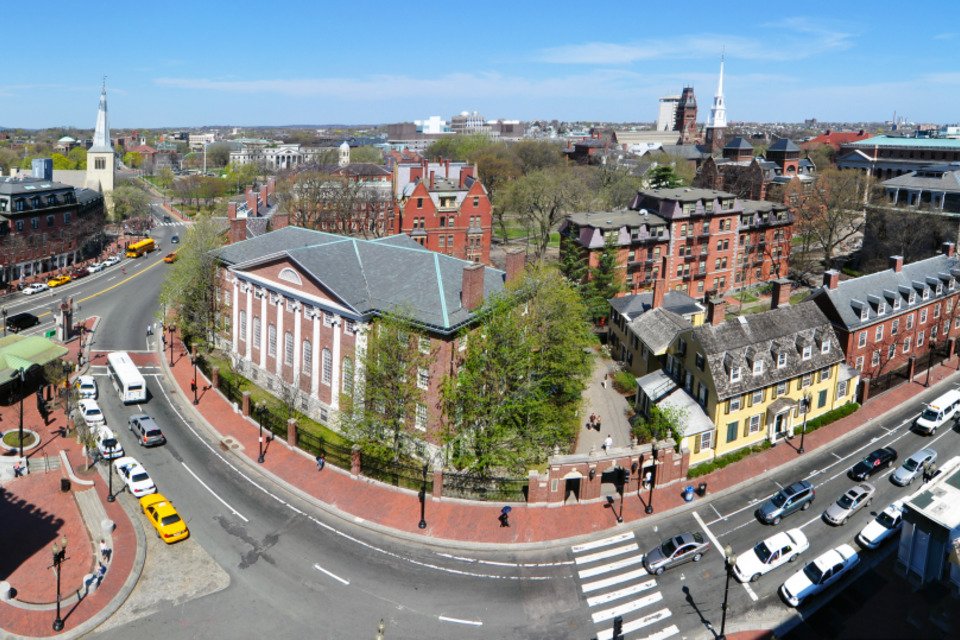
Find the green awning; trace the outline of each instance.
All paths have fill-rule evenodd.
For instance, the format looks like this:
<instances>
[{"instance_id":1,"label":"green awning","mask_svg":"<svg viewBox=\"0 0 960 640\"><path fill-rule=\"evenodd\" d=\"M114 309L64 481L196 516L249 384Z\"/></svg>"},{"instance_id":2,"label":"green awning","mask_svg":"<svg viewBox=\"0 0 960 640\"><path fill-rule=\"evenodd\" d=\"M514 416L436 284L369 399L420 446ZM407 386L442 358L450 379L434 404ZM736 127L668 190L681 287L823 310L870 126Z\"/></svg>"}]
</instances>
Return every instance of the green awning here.
<instances>
[{"instance_id":1,"label":"green awning","mask_svg":"<svg viewBox=\"0 0 960 640\"><path fill-rule=\"evenodd\" d=\"M0 339L0 384L10 379L18 369L29 369L36 365L42 367L68 354L68 349L53 341L39 336L29 336L11 335Z\"/></svg>"}]
</instances>

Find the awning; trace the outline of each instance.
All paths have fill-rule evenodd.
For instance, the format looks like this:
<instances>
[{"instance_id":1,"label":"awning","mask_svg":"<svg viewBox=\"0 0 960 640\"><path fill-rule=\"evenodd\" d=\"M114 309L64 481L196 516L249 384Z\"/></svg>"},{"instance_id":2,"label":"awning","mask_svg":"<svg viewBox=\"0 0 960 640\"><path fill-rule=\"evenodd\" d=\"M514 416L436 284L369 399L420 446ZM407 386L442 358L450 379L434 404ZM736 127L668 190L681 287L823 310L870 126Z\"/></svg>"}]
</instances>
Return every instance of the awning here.
<instances>
[{"instance_id":1,"label":"awning","mask_svg":"<svg viewBox=\"0 0 960 640\"><path fill-rule=\"evenodd\" d=\"M777 415L791 409L797 405L797 400L784 396L773 401L767 409L768 414L771 416Z\"/></svg>"}]
</instances>

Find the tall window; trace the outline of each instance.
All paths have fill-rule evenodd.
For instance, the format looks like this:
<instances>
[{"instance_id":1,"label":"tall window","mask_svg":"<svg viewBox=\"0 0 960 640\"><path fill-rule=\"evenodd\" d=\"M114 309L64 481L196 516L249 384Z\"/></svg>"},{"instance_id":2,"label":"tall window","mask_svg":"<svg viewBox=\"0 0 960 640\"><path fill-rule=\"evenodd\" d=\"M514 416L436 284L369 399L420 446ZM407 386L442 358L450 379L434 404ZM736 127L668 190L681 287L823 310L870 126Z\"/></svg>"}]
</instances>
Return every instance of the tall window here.
<instances>
[{"instance_id":1,"label":"tall window","mask_svg":"<svg viewBox=\"0 0 960 640\"><path fill-rule=\"evenodd\" d=\"M260 316L255 316L252 321L253 336L252 337L253 345L256 349L261 347L261 336L262 324Z\"/></svg>"},{"instance_id":2,"label":"tall window","mask_svg":"<svg viewBox=\"0 0 960 640\"><path fill-rule=\"evenodd\" d=\"M342 366L342 393L348 396L352 396L354 387L354 370L352 358L347 357L343 359Z\"/></svg>"},{"instance_id":3,"label":"tall window","mask_svg":"<svg viewBox=\"0 0 960 640\"><path fill-rule=\"evenodd\" d=\"M426 429L428 417L427 409L426 405L417 402L415 417L415 426L418 430L425 431Z\"/></svg>"},{"instance_id":4,"label":"tall window","mask_svg":"<svg viewBox=\"0 0 960 640\"><path fill-rule=\"evenodd\" d=\"M284 333L284 364L292 366L294 361L294 340L293 335L290 331Z\"/></svg>"},{"instance_id":5,"label":"tall window","mask_svg":"<svg viewBox=\"0 0 960 640\"><path fill-rule=\"evenodd\" d=\"M106 168L106 163L105 158L103 158L97 157L99 158L95 158L95 169L101 170Z\"/></svg>"},{"instance_id":6,"label":"tall window","mask_svg":"<svg viewBox=\"0 0 960 640\"><path fill-rule=\"evenodd\" d=\"M328 385L331 383L332 373L332 353L330 349L324 348L322 352L322 374L321 379L324 384Z\"/></svg>"},{"instance_id":7,"label":"tall window","mask_svg":"<svg viewBox=\"0 0 960 640\"><path fill-rule=\"evenodd\" d=\"M418 388L425 390L429 388L429 369L425 367L418 367L417 378L417 384Z\"/></svg>"},{"instance_id":8,"label":"tall window","mask_svg":"<svg viewBox=\"0 0 960 640\"><path fill-rule=\"evenodd\" d=\"M239 340L246 342L247 317L245 311L239 311Z\"/></svg>"},{"instance_id":9,"label":"tall window","mask_svg":"<svg viewBox=\"0 0 960 640\"><path fill-rule=\"evenodd\" d=\"M310 376L312 371L312 343L308 340L304 340L302 348L302 372L304 376Z\"/></svg>"},{"instance_id":10,"label":"tall window","mask_svg":"<svg viewBox=\"0 0 960 640\"><path fill-rule=\"evenodd\" d=\"M276 357L277 353L277 330L275 325L271 323L268 326L268 355L272 357Z\"/></svg>"}]
</instances>

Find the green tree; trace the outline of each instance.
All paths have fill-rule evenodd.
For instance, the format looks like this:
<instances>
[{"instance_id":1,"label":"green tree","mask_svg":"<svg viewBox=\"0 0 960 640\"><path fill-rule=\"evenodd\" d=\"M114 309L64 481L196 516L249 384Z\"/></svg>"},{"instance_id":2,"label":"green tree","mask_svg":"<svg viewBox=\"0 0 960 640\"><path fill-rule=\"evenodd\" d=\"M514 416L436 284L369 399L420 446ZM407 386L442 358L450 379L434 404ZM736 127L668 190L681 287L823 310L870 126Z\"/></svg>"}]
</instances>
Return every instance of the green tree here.
<instances>
[{"instance_id":1,"label":"green tree","mask_svg":"<svg viewBox=\"0 0 960 640\"><path fill-rule=\"evenodd\" d=\"M87 167L87 150L81 146L72 147L66 156L72 161L75 169L80 170L85 170Z\"/></svg>"},{"instance_id":2,"label":"green tree","mask_svg":"<svg viewBox=\"0 0 960 640\"><path fill-rule=\"evenodd\" d=\"M516 215L527 231L527 241L533 245L533 252L536 259L543 258L549 243L551 233L556 230L563 217L570 213L584 210L590 203L587 186L582 173L573 167L559 167L555 168L537 170L509 183L502 191L502 197L499 206Z\"/></svg>"},{"instance_id":3,"label":"green tree","mask_svg":"<svg viewBox=\"0 0 960 640\"><path fill-rule=\"evenodd\" d=\"M669 437L674 440L675 446L679 447L683 436L683 426L687 419L686 411L677 407L653 405L650 409L649 416L638 419L633 426L632 432L640 444L659 441Z\"/></svg>"},{"instance_id":4,"label":"green tree","mask_svg":"<svg viewBox=\"0 0 960 640\"><path fill-rule=\"evenodd\" d=\"M351 163L362 163L383 164L383 155L381 151L375 147L371 146L355 147L350 149L350 159Z\"/></svg>"},{"instance_id":5,"label":"green tree","mask_svg":"<svg viewBox=\"0 0 960 640\"><path fill-rule=\"evenodd\" d=\"M522 140L512 145L511 150L518 160L521 170L525 174L562 164L564 160L560 145L554 142L531 140Z\"/></svg>"},{"instance_id":6,"label":"green tree","mask_svg":"<svg viewBox=\"0 0 960 640\"><path fill-rule=\"evenodd\" d=\"M160 290L159 301L169 311L173 312L177 326L189 343L206 343L212 334L215 314L215 282L217 267L214 251L223 245L224 237L221 225L207 216L198 216L184 234L177 252L178 258L170 268Z\"/></svg>"},{"instance_id":7,"label":"green tree","mask_svg":"<svg viewBox=\"0 0 960 640\"><path fill-rule=\"evenodd\" d=\"M675 188L682 186L683 182L677 174L673 166L669 165L661 165L652 169L649 173L650 186L654 189Z\"/></svg>"},{"instance_id":8,"label":"green tree","mask_svg":"<svg viewBox=\"0 0 960 640\"><path fill-rule=\"evenodd\" d=\"M366 451L378 457L398 460L404 452L404 446L414 432L414 423L418 405L423 402L425 394L418 384L420 370L429 368L431 361L429 349L421 348L424 343L429 344L429 338L421 332L405 312L399 311L379 317L368 334L366 350L358 360L359 374L352 396L340 396L345 399L339 415L341 431Z\"/></svg>"},{"instance_id":9,"label":"green tree","mask_svg":"<svg viewBox=\"0 0 960 640\"><path fill-rule=\"evenodd\" d=\"M142 155L138 152L126 152L123 156L123 164L130 168L140 168L142 165Z\"/></svg>"},{"instance_id":10,"label":"green tree","mask_svg":"<svg viewBox=\"0 0 960 640\"><path fill-rule=\"evenodd\" d=\"M0 148L0 170L3 174L8 175L10 169L18 167L20 160L19 156L12 149L6 148Z\"/></svg>"},{"instance_id":11,"label":"green tree","mask_svg":"<svg viewBox=\"0 0 960 640\"><path fill-rule=\"evenodd\" d=\"M157 182L163 189L170 189L174 182L175 176L171 168L166 166L161 168L157 175Z\"/></svg>"},{"instance_id":12,"label":"green tree","mask_svg":"<svg viewBox=\"0 0 960 640\"><path fill-rule=\"evenodd\" d=\"M542 464L555 448L567 450L576 433L581 394L590 370L590 337L584 307L577 293L555 268L541 267L529 268L519 286L489 300L481 311L482 323L460 338L468 343L464 359L458 371L445 380L442 393L446 419L443 434L444 441L450 448L455 466L483 475L498 473L525 473L530 466Z\"/></svg>"},{"instance_id":13,"label":"green tree","mask_svg":"<svg viewBox=\"0 0 960 640\"><path fill-rule=\"evenodd\" d=\"M560 242L560 251L559 268L561 273L578 291L582 289L589 271L586 257L577 242L566 235L562 235Z\"/></svg>"},{"instance_id":14,"label":"green tree","mask_svg":"<svg viewBox=\"0 0 960 640\"><path fill-rule=\"evenodd\" d=\"M111 214L111 221L118 222L130 218L135 218L149 215L150 209L150 197L144 190L128 182L118 185L113 192L113 206Z\"/></svg>"},{"instance_id":15,"label":"green tree","mask_svg":"<svg viewBox=\"0 0 960 640\"><path fill-rule=\"evenodd\" d=\"M230 155L230 145L224 141L207 145L206 150L206 162L208 167L224 167L229 163Z\"/></svg>"},{"instance_id":16,"label":"green tree","mask_svg":"<svg viewBox=\"0 0 960 640\"><path fill-rule=\"evenodd\" d=\"M606 209L619 209L626 208L635 196L637 192L642 186L642 180L625 169L614 165L601 165L592 169L590 175L590 185L594 193L597 206Z\"/></svg>"},{"instance_id":17,"label":"green tree","mask_svg":"<svg viewBox=\"0 0 960 640\"><path fill-rule=\"evenodd\" d=\"M454 161L466 161L473 162L475 157L484 149L497 143L485 134L481 133L463 134L445 136L430 145L425 152L425 157L434 160L440 157Z\"/></svg>"},{"instance_id":18,"label":"green tree","mask_svg":"<svg viewBox=\"0 0 960 640\"><path fill-rule=\"evenodd\" d=\"M52 158L53 169L58 170L70 170L74 169L74 163L67 157L59 153L54 153L51 158ZM29 168L31 164L27 163L27 168Z\"/></svg>"},{"instance_id":19,"label":"green tree","mask_svg":"<svg viewBox=\"0 0 960 640\"><path fill-rule=\"evenodd\" d=\"M608 300L614 297L623 290L623 277L618 262L618 247L614 241L608 239L599 255L597 265L590 270L589 280L584 288L584 296L590 318L597 324L609 316L609 305Z\"/></svg>"},{"instance_id":20,"label":"green tree","mask_svg":"<svg viewBox=\"0 0 960 640\"><path fill-rule=\"evenodd\" d=\"M242 193L246 186L253 185L257 180L259 173L259 167L253 163L240 164L232 163L227 166L225 181L231 191L234 187L237 193Z\"/></svg>"}]
</instances>

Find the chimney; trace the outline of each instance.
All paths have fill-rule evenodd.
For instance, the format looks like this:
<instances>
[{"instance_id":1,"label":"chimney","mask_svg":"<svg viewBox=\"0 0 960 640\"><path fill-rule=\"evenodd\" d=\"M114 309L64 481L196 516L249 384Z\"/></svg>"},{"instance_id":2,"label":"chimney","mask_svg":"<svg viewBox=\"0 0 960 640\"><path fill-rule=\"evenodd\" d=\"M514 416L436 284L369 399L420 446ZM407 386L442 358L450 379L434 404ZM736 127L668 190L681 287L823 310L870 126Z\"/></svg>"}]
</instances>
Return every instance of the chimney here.
<instances>
[{"instance_id":1,"label":"chimney","mask_svg":"<svg viewBox=\"0 0 960 640\"><path fill-rule=\"evenodd\" d=\"M823 287L832 290L837 289L839 284L839 272L834 269L824 271L823 282Z\"/></svg>"},{"instance_id":2,"label":"chimney","mask_svg":"<svg viewBox=\"0 0 960 640\"><path fill-rule=\"evenodd\" d=\"M228 202L228 219L232 221L237 219L237 202Z\"/></svg>"},{"instance_id":3,"label":"chimney","mask_svg":"<svg viewBox=\"0 0 960 640\"><path fill-rule=\"evenodd\" d=\"M245 197L248 210L248 215L254 218L257 214L257 198L253 191L251 187L247 187L245 194Z\"/></svg>"},{"instance_id":4,"label":"chimney","mask_svg":"<svg viewBox=\"0 0 960 640\"><path fill-rule=\"evenodd\" d=\"M948 257L953 257L955 253L955 244L952 242L943 242L942 245L941 250L944 255Z\"/></svg>"},{"instance_id":5,"label":"chimney","mask_svg":"<svg viewBox=\"0 0 960 640\"><path fill-rule=\"evenodd\" d=\"M246 220L242 219L237 219L234 217L229 220L230 227L229 230L229 244L240 242L246 239L247 230L246 225Z\"/></svg>"},{"instance_id":6,"label":"chimney","mask_svg":"<svg viewBox=\"0 0 960 640\"><path fill-rule=\"evenodd\" d=\"M506 253L506 263L505 267L506 275L506 283L510 284L518 280L521 276L525 267L525 253L523 249L514 249Z\"/></svg>"},{"instance_id":7,"label":"chimney","mask_svg":"<svg viewBox=\"0 0 960 640\"><path fill-rule=\"evenodd\" d=\"M485 268L483 264L477 263L473 263L464 267L462 277L461 303L467 310L471 311L477 308L482 304L484 296L484 278Z\"/></svg>"},{"instance_id":8,"label":"chimney","mask_svg":"<svg viewBox=\"0 0 960 640\"><path fill-rule=\"evenodd\" d=\"M789 306L789 301L791 289L791 283L789 279L783 278L772 281L772 288L771 311L785 306Z\"/></svg>"},{"instance_id":9,"label":"chimney","mask_svg":"<svg viewBox=\"0 0 960 640\"><path fill-rule=\"evenodd\" d=\"M445 178L449 179L450 163L449 159L445 159L444 161L445 173Z\"/></svg>"},{"instance_id":10,"label":"chimney","mask_svg":"<svg viewBox=\"0 0 960 640\"><path fill-rule=\"evenodd\" d=\"M890 269L897 273L901 272L903 265L903 256L899 255L895 255L888 258L888 264Z\"/></svg>"},{"instance_id":11,"label":"chimney","mask_svg":"<svg viewBox=\"0 0 960 640\"><path fill-rule=\"evenodd\" d=\"M651 310L662 307L665 295L665 282L663 279L657 279L653 284Z\"/></svg>"},{"instance_id":12,"label":"chimney","mask_svg":"<svg viewBox=\"0 0 960 640\"><path fill-rule=\"evenodd\" d=\"M725 309L726 301L722 298L713 298L707 301L707 321L713 326L719 326L723 324L725 320Z\"/></svg>"},{"instance_id":13,"label":"chimney","mask_svg":"<svg viewBox=\"0 0 960 640\"><path fill-rule=\"evenodd\" d=\"M274 231L289 226L289 214L277 211L269 220L270 231Z\"/></svg>"},{"instance_id":14,"label":"chimney","mask_svg":"<svg viewBox=\"0 0 960 640\"><path fill-rule=\"evenodd\" d=\"M435 186L435 171L431 170L429 173L429 188L430 190L434 190Z\"/></svg>"}]
</instances>

